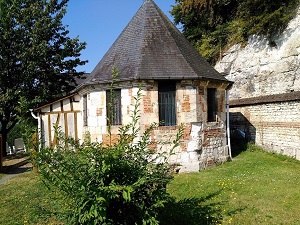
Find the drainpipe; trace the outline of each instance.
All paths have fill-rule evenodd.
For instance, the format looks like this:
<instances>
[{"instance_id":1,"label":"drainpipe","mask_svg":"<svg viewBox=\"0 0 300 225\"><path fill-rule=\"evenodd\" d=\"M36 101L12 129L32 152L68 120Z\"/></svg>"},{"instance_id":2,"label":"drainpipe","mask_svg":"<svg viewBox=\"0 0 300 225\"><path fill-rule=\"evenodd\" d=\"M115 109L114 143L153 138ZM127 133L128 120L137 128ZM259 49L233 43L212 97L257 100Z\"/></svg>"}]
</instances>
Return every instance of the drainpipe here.
<instances>
[{"instance_id":1,"label":"drainpipe","mask_svg":"<svg viewBox=\"0 0 300 225\"><path fill-rule=\"evenodd\" d=\"M38 151L39 151L41 147L42 137L41 122L41 118L39 117L39 113L37 113L37 115L34 114L33 109L30 109L31 114L34 119L38 120L38 140L37 140L39 144L38 145Z\"/></svg>"},{"instance_id":2,"label":"drainpipe","mask_svg":"<svg viewBox=\"0 0 300 225\"><path fill-rule=\"evenodd\" d=\"M230 129L229 114L229 89L231 88L231 84L230 87L226 89L226 120L227 126L226 124L227 128L227 141L229 152L230 159L232 159L231 147L230 134Z\"/></svg>"}]
</instances>

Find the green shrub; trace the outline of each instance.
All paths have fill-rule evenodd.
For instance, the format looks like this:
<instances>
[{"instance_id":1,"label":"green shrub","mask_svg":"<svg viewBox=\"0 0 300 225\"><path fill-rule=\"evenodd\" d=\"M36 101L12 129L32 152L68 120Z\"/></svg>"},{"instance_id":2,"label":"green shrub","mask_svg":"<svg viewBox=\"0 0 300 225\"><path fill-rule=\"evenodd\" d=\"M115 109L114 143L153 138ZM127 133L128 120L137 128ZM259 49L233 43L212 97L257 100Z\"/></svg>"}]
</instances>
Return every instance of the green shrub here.
<instances>
[{"instance_id":1,"label":"green shrub","mask_svg":"<svg viewBox=\"0 0 300 225\"><path fill-rule=\"evenodd\" d=\"M138 113L139 103L141 92L139 91L136 99L136 103L132 118L132 123L119 129L120 134L118 142L114 145L106 146L100 143L95 143L86 141L82 144L78 144L74 139L66 137L57 128L58 143L55 148L43 148L37 155L36 163L44 181L50 187L54 187L65 193L65 197L70 207L69 224L158 224L157 215L159 210L169 198L169 194L166 191L166 186L173 178L171 167L167 162L169 155L177 145L182 135L182 128L179 129L177 137L174 142L174 147L167 153L153 154L153 149L148 148L150 141L150 136L151 132L156 125L152 125L145 131L140 139L137 143L133 142L139 133L139 129L136 125L139 118Z\"/></svg>"}]
</instances>

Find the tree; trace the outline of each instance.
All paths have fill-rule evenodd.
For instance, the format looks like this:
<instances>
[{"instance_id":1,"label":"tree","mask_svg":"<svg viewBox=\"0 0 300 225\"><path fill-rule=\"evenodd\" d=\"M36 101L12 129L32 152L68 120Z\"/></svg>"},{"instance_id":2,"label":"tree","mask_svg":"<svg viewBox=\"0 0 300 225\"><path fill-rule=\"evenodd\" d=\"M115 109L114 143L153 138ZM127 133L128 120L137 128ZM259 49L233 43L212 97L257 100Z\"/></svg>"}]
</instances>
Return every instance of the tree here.
<instances>
[{"instance_id":1,"label":"tree","mask_svg":"<svg viewBox=\"0 0 300 225\"><path fill-rule=\"evenodd\" d=\"M182 32L201 54L205 58L213 65L218 60L223 50L233 44L247 42L249 36L253 34L261 34L265 35L271 39L272 35L282 32L289 22L295 15L300 4L298 0L287 0L283 1L279 0L219 0L215 1L211 0L176 0L177 5L173 6L171 13L174 17L175 24L182 24Z\"/></svg>"},{"instance_id":2,"label":"tree","mask_svg":"<svg viewBox=\"0 0 300 225\"><path fill-rule=\"evenodd\" d=\"M69 32L66 26L62 24L62 19L66 12L68 0L0 0L0 123L1 127L0 131L3 139L3 150L5 145L8 133L22 117L28 115L28 109L40 105L57 98L70 91L75 82L75 78L83 74L76 71L76 67L87 63L79 58L81 50L85 49L86 43L81 43L78 38L71 38L67 36Z\"/></svg>"}]
</instances>

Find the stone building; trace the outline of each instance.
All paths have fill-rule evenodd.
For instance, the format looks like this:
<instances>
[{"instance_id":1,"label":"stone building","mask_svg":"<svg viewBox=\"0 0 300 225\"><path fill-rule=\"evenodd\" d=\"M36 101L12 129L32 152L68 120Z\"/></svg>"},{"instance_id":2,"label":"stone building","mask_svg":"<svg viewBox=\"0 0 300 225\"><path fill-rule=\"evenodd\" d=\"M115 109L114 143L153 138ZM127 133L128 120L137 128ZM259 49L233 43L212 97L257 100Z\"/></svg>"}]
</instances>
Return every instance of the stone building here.
<instances>
[{"instance_id":1,"label":"stone building","mask_svg":"<svg viewBox=\"0 0 300 225\"><path fill-rule=\"evenodd\" d=\"M140 116L139 124L141 133L152 123L159 123L151 135L151 141L158 149L167 150L160 146L160 142L172 140L176 135L179 124L184 124L184 134L179 146L176 150L176 154L170 158L170 163L181 164L180 172L193 171L198 171L218 163L226 161L229 155L226 137L226 90L233 84L222 76L205 61L152 0L145 0L138 11L111 47L91 73L69 96L35 109L38 114L42 141L46 145L54 146L56 142L56 135L53 129L53 124L58 124L66 134L82 141L87 133L93 141L106 143L110 141L107 128L107 116L113 112L111 136L113 140L118 137L119 126L128 124L131 120L132 112L139 87L141 87ZM118 76L114 83L114 108L108 108L113 67L118 70Z\"/></svg>"},{"instance_id":2,"label":"stone building","mask_svg":"<svg viewBox=\"0 0 300 225\"><path fill-rule=\"evenodd\" d=\"M262 147L267 150L275 151L296 158L300 160L300 9L297 15L290 23L282 34L272 37L272 46L266 37L254 35L249 38L247 46L243 48L239 45L235 45L227 51L222 59L215 67L219 72L228 74L226 78L235 82L230 92L230 112L231 128L239 129L246 133L247 139Z\"/></svg>"}]
</instances>

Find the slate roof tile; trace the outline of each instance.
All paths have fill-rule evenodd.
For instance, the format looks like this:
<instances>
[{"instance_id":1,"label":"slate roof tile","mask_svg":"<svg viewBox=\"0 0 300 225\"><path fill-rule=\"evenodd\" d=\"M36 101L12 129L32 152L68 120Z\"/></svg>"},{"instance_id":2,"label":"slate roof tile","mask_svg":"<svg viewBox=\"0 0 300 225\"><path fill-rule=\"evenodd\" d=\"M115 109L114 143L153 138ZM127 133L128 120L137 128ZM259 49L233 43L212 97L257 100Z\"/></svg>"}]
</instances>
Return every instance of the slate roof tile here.
<instances>
[{"instance_id":1,"label":"slate roof tile","mask_svg":"<svg viewBox=\"0 0 300 225\"><path fill-rule=\"evenodd\" d=\"M119 80L145 80L152 79L156 80L171 79L181 80L184 79L200 79L217 80L230 83L225 77L220 74L204 60L201 56L182 34L152 0L145 0L140 8L113 44L88 77L77 89L77 90L82 86L110 82L112 75L112 68L115 67L119 70Z\"/></svg>"}]
</instances>

